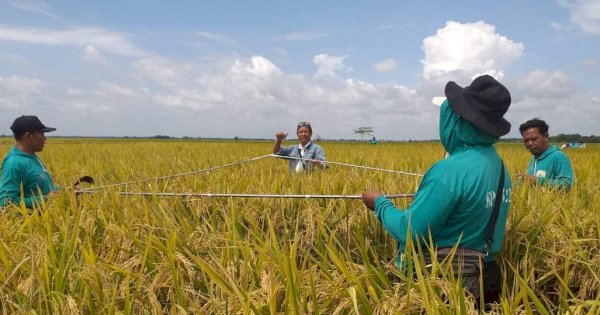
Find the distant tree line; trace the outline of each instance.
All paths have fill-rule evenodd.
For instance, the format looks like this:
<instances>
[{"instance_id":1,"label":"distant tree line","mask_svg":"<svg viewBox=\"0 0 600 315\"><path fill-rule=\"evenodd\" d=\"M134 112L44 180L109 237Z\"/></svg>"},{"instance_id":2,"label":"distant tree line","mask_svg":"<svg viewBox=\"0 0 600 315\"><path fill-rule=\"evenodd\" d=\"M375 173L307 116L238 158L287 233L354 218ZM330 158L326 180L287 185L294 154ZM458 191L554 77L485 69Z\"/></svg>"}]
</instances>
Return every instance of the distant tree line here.
<instances>
[{"instance_id":1,"label":"distant tree line","mask_svg":"<svg viewBox=\"0 0 600 315\"><path fill-rule=\"evenodd\" d=\"M592 135L588 136L583 136L579 134L557 134L559 135L550 137L551 142L560 143L570 143L574 142L581 143L600 143L600 136L596 136Z\"/></svg>"}]
</instances>

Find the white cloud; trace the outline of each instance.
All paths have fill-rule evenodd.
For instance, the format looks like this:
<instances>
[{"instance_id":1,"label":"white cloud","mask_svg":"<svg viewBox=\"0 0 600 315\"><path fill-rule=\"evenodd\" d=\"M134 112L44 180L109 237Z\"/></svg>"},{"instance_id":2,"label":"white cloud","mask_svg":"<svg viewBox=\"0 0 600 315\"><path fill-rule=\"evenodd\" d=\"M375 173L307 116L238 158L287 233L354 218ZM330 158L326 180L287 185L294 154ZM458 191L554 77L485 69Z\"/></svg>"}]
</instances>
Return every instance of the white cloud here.
<instances>
[{"instance_id":1,"label":"white cloud","mask_svg":"<svg viewBox=\"0 0 600 315\"><path fill-rule=\"evenodd\" d=\"M494 26L481 22L463 24L449 20L443 29L438 29L436 35L425 38L422 46L425 56L421 61L423 65L423 77L428 80L455 72L461 72L470 77L477 73L500 73L504 67L516 59L522 54L524 47L522 43L515 43L507 38L496 33Z\"/></svg>"},{"instance_id":2,"label":"white cloud","mask_svg":"<svg viewBox=\"0 0 600 315\"><path fill-rule=\"evenodd\" d=\"M82 55L82 57L85 61L97 63L106 63L107 60L105 56L92 45L88 44L84 48Z\"/></svg>"},{"instance_id":3,"label":"white cloud","mask_svg":"<svg viewBox=\"0 0 600 315\"><path fill-rule=\"evenodd\" d=\"M594 0L560 0L559 4L569 9L571 16L571 22L583 30L583 31L592 35L600 35L600 1Z\"/></svg>"},{"instance_id":4,"label":"white cloud","mask_svg":"<svg viewBox=\"0 0 600 315\"><path fill-rule=\"evenodd\" d=\"M595 68L599 67L600 65L600 60L596 59L586 59L588 60L584 60L581 65L584 69Z\"/></svg>"},{"instance_id":5,"label":"white cloud","mask_svg":"<svg viewBox=\"0 0 600 315\"><path fill-rule=\"evenodd\" d=\"M0 109L7 110L13 110L18 108L18 106L16 102L0 97Z\"/></svg>"},{"instance_id":6,"label":"white cloud","mask_svg":"<svg viewBox=\"0 0 600 315\"><path fill-rule=\"evenodd\" d=\"M71 88L67 88L65 91L66 95L70 96L74 96L81 95L85 92L84 91L77 89Z\"/></svg>"},{"instance_id":7,"label":"white cloud","mask_svg":"<svg viewBox=\"0 0 600 315\"><path fill-rule=\"evenodd\" d=\"M283 37L284 40L291 41L305 41L312 40L324 37L328 35L327 33L320 31L308 31L304 32L296 32L285 34Z\"/></svg>"},{"instance_id":8,"label":"white cloud","mask_svg":"<svg viewBox=\"0 0 600 315\"><path fill-rule=\"evenodd\" d=\"M319 68L316 74L317 76L321 75L326 76L335 76L337 71L344 70L348 68L344 65L344 61L348 56L330 56L325 53L314 56L313 61Z\"/></svg>"},{"instance_id":9,"label":"white cloud","mask_svg":"<svg viewBox=\"0 0 600 315\"><path fill-rule=\"evenodd\" d=\"M30 95L35 94L39 94L42 88L45 84L41 81L35 78L31 78L16 76L4 77L0 76L0 90L6 91L6 93L15 94L26 94Z\"/></svg>"},{"instance_id":10,"label":"white cloud","mask_svg":"<svg viewBox=\"0 0 600 315\"><path fill-rule=\"evenodd\" d=\"M66 30L56 30L43 28L16 27L4 25L0 25L0 40L7 40L30 44L60 46L76 46L85 47L90 44L103 51L114 54L129 56L142 56L146 54L142 49L138 48L128 40L126 35L97 27L77 27Z\"/></svg>"},{"instance_id":11,"label":"white cloud","mask_svg":"<svg viewBox=\"0 0 600 315\"><path fill-rule=\"evenodd\" d=\"M545 101L555 99L565 99L577 92L575 81L565 73L558 71L554 71L550 72L542 70L534 70L526 76L517 79L512 89L514 91L524 97L544 100Z\"/></svg>"},{"instance_id":12,"label":"white cloud","mask_svg":"<svg viewBox=\"0 0 600 315\"><path fill-rule=\"evenodd\" d=\"M139 60L133 63L133 68L139 76L152 79L155 82L164 86L175 86L180 84L183 76L183 69L178 65L165 58L159 57L147 57Z\"/></svg>"},{"instance_id":13,"label":"white cloud","mask_svg":"<svg viewBox=\"0 0 600 315\"><path fill-rule=\"evenodd\" d=\"M26 62L26 59L23 57L19 55L6 53L0 53L0 61L4 61L12 63L19 63Z\"/></svg>"},{"instance_id":14,"label":"white cloud","mask_svg":"<svg viewBox=\"0 0 600 315\"><path fill-rule=\"evenodd\" d=\"M251 63L247 65L243 65L242 63L238 61L231 67L230 71L236 73L243 71L258 76L263 77L273 75L281 74L280 69L267 59L261 56L255 56L251 58Z\"/></svg>"},{"instance_id":15,"label":"white cloud","mask_svg":"<svg viewBox=\"0 0 600 315\"><path fill-rule=\"evenodd\" d=\"M393 58L389 58L376 63L373 68L377 72L393 72L396 68L397 64L395 60Z\"/></svg>"},{"instance_id":16,"label":"white cloud","mask_svg":"<svg viewBox=\"0 0 600 315\"><path fill-rule=\"evenodd\" d=\"M99 82L98 87L97 94L101 95L107 95L121 97L133 97L137 95L137 94L133 89L128 87L124 87L114 83L106 82Z\"/></svg>"},{"instance_id":17,"label":"white cloud","mask_svg":"<svg viewBox=\"0 0 600 315\"><path fill-rule=\"evenodd\" d=\"M237 44L235 40L223 34L215 33L204 31L197 31L196 34L199 37L211 40L220 43L233 46L236 46Z\"/></svg>"},{"instance_id":18,"label":"white cloud","mask_svg":"<svg viewBox=\"0 0 600 315\"><path fill-rule=\"evenodd\" d=\"M61 19L55 12L54 8L45 2L41 1L31 0L8 0L8 4L20 10L37 14L41 15L55 19Z\"/></svg>"}]
</instances>

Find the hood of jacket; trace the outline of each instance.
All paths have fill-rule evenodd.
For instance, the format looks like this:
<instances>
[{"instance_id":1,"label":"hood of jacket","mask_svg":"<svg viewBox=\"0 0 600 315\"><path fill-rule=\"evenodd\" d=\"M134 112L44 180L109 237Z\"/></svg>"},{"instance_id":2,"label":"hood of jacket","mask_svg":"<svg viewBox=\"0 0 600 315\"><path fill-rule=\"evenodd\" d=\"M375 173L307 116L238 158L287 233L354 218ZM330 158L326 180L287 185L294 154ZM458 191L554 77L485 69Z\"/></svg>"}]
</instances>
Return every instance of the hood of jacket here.
<instances>
[{"instance_id":1,"label":"hood of jacket","mask_svg":"<svg viewBox=\"0 0 600 315\"><path fill-rule=\"evenodd\" d=\"M492 145L497 142L499 138L488 134L460 116L449 106L448 100L443 102L440 108L440 116L439 127L440 139L447 152L451 155L463 151L469 146L481 145L486 146Z\"/></svg>"},{"instance_id":2,"label":"hood of jacket","mask_svg":"<svg viewBox=\"0 0 600 315\"><path fill-rule=\"evenodd\" d=\"M552 145L547 149L539 156L535 157L536 160L542 160L547 157L554 152L559 151L559 149L556 145Z\"/></svg>"}]
</instances>

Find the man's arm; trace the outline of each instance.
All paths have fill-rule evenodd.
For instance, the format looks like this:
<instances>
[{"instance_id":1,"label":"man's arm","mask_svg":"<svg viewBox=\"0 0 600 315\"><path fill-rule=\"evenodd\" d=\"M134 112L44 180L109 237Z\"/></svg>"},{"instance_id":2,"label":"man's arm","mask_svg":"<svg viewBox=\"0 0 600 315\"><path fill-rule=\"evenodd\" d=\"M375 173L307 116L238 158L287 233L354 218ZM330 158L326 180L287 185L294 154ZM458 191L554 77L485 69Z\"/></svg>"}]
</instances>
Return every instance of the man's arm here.
<instances>
[{"instance_id":1,"label":"man's arm","mask_svg":"<svg viewBox=\"0 0 600 315\"><path fill-rule=\"evenodd\" d=\"M380 194L375 192L368 192L362 195L366 206L374 210L376 216L393 238L401 243L405 244L409 235L414 242L417 238L427 237L429 230L434 237L436 232L442 229L447 218L456 203L451 193L444 185L437 183L430 183L421 186L411 205L405 210L395 207L391 201Z\"/></svg>"},{"instance_id":2,"label":"man's arm","mask_svg":"<svg viewBox=\"0 0 600 315\"><path fill-rule=\"evenodd\" d=\"M283 132L279 131L281 132L277 132L275 136L276 136L276 140L273 147L273 154L278 154L281 149L281 144L283 140L287 137L288 133Z\"/></svg>"}]
</instances>

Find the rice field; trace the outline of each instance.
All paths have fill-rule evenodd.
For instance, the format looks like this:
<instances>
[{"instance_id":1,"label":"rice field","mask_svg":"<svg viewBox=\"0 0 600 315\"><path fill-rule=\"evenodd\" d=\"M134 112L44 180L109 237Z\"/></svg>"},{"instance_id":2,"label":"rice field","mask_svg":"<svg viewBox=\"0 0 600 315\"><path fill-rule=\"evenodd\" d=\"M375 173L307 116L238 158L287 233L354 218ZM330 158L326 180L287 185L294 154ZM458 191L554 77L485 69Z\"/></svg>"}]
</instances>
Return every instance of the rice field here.
<instances>
[{"instance_id":1,"label":"rice field","mask_svg":"<svg viewBox=\"0 0 600 315\"><path fill-rule=\"evenodd\" d=\"M270 154L273 142L167 140L49 139L40 155L56 182L67 190L32 216L17 206L0 212L0 313L5 314L427 314L477 313L474 299L439 265L437 277L426 272L417 252L413 252L416 275L403 275L394 264L396 244L360 200L290 199L133 196L119 196L118 191L140 192L353 195L374 189L388 194L415 193L420 177L331 165L327 170L289 176L285 160L267 158L209 172L160 180L143 180L200 170ZM506 241L498 262L505 275L501 302L487 307L485 314L600 314L600 179L600 145L588 145L587 149L568 149L576 176L576 184L569 193L514 184ZM355 143L321 142L330 161L411 172L422 173L445 153L440 143ZM497 147L512 175L524 172L531 155L518 143L501 143ZM98 186L135 181L136 183L99 190L94 194L76 196L69 186L82 175L93 176ZM0 137L0 154L4 157L14 140ZM394 199L396 204L406 208L410 199Z\"/></svg>"}]
</instances>

